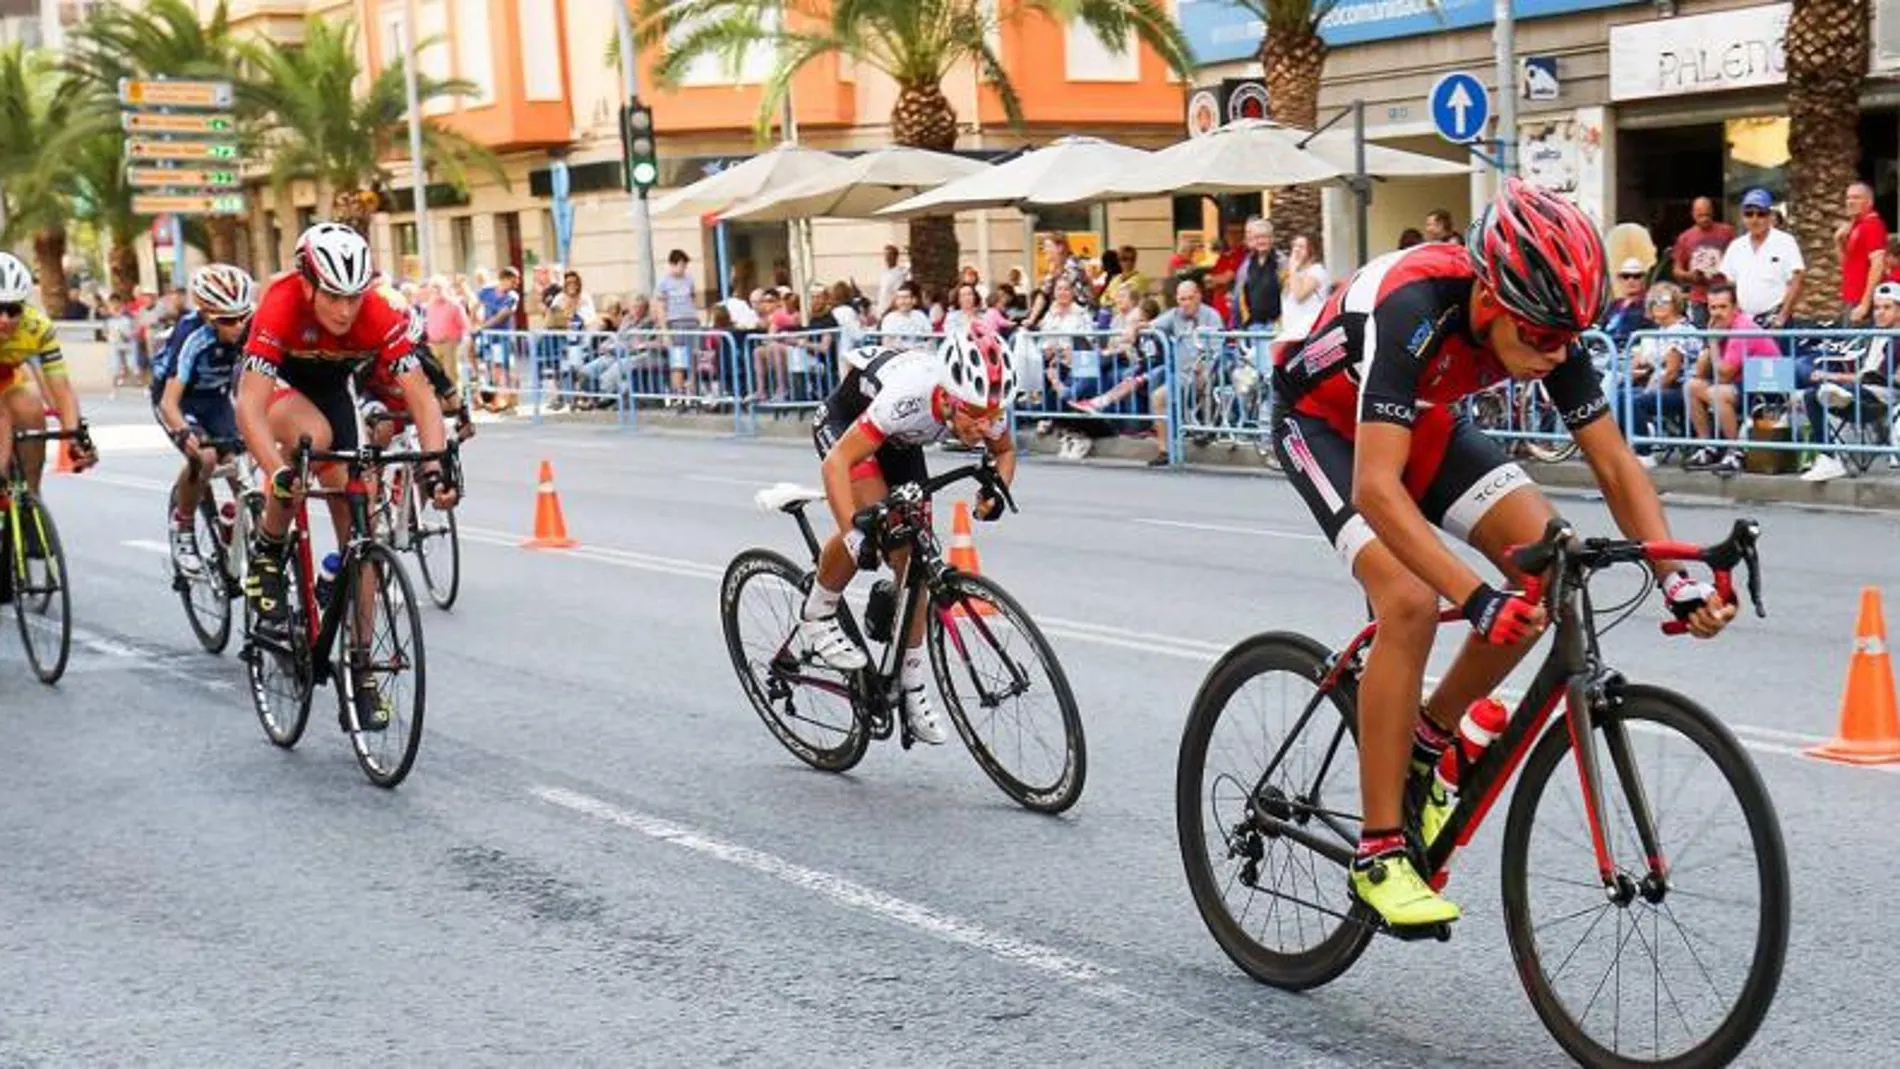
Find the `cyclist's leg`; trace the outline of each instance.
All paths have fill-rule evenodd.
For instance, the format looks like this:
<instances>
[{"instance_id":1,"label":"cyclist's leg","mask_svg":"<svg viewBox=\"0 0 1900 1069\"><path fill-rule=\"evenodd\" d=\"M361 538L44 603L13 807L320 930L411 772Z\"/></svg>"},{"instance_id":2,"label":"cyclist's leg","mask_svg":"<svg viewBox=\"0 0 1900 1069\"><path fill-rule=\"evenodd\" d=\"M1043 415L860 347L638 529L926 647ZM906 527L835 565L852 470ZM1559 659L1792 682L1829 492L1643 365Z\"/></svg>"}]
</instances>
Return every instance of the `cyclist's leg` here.
<instances>
[{"instance_id":1,"label":"cyclist's leg","mask_svg":"<svg viewBox=\"0 0 1900 1069\"><path fill-rule=\"evenodd\" d=\"M33 383L31 376L22 369L15 372L2 398L15 431L45 431L48 425L44 401ZM46 444L43 440L18 443L18 459L32 492L38 494L46 452Z\"/></svg>"},{"instance_id":2,"label":"cyclist's leg","mask_svg":"<svg viewBox=\"0 0 1900 1069\"><path fill-rule=\"evenodd\" d=\"M927 659L924 650L928 598L919 596L905 625L904 647L900 663L899 679L904 714L914 736L920 741L933 745L947 742L948 734L936 714L929 696ZM925 482L928 478L927 463L921 448L914 446L895 446L887 444L876 454L886 485ZM902 582L907 572L910 550L892 551L888 559L898 582ZM882 493L869 500L882 499Z\"/></svg>"},{"instance_id":3,"label":"cyclist's leg","mask_svg":"<svg viewBox=\"0 0 1900 1069\"><path fill-rule=\"evenodd\" d=\"M315 450L331 449L332 436L329 422L309 397L293 387L280 383L273 394L268 412L269 427L273 438L287 452L302 438L308 435ZM275 494L267 493L258 532L266 542L281 542L287 533L291 512L291 503L277 498ZM265 471L264 475L267 479L272 474Z\"/></svg>"}]
</instances>

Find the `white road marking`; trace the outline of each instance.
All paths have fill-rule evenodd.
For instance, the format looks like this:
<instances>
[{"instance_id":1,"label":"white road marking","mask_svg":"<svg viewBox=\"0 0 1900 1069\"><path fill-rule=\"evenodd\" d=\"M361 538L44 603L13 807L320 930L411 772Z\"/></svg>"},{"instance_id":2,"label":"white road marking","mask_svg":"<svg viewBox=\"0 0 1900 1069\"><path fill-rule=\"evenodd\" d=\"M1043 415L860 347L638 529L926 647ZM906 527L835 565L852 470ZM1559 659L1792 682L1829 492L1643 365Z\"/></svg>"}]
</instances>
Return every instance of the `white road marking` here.
<instances>
[{"instance_id":1,"label":"white road marking","mask_svg":"<svg viewBox=\"0 0 1900 1069\"><path fill-rule=\"evenodd\" d=\"M1327 539L1323 535L1301 532L1218 524L1212 524L1153 518L1135 517L1130 521L1144 525L1284 539L1325 543Z\"/></svg>"},{"instance_id":2,"label":"white road marking","mask_svg":"<svg viewBox=\"0 0 1900 1069\"><path fill-rule=\"evenodd\" d=\"M627 830L716 859L830 899L848 909L883 919L948 942L981 950L1001 959L1075 982L1090 984L1114 973L1111 968L1063 953L1053 948L986 929L974 923L864 885L653 816L623 809L591 796L556 787L534 787L531 792L541 800Z\"/></svg>"},{"instance_id":3,"label":"white road marking","mask_svg":"<svg viewBox=\"0 0 1900 1069\"><path fill-rule=\"evenodd\" d=\"M94 483L148 491L169 492L173 484L169 481L135 476L121 475L94 470L72 478L66 485L83 485Z\"/></svg>"},{"instance_id":4,"label":"white road marking","mask_svg":"<svg viewBox=\"0 0 1900 1069\"><path fill-rule=\"evenodd\" d=\"M685 473L678 477L685 481L711 484L736 486L754 490L765 488L768 484L755 479L749 479L729 476L693 473Z\"/></svg>"},{"instance_id":5,"label":"white road marking","mask_svg":"<svg viewBox=\"0 0 1900 1069\"><path fill-rule=\"evenodd\" d=\"M170 549L167 543L145 539L128 539L121 541L121 545L146 552L169 556Z\"/></svg>"},{"instance_id":6,"label":"white road marking","mask_svg":"<svg viewBox=\"0 0 1900 1069\"><path fill-rule=\"evenodd\" d=\"M195 672L174 663L163 655L141 649L111 637L94 633L75 627L73 631L73 642L91 652L122 661L128 669L154 672L180 682L189 683L224 693L234 689L234 684L228 681L209 677L205 672ZM69 670L76 668L84 669L75 663Z\"/></svg>"}]
</instances>

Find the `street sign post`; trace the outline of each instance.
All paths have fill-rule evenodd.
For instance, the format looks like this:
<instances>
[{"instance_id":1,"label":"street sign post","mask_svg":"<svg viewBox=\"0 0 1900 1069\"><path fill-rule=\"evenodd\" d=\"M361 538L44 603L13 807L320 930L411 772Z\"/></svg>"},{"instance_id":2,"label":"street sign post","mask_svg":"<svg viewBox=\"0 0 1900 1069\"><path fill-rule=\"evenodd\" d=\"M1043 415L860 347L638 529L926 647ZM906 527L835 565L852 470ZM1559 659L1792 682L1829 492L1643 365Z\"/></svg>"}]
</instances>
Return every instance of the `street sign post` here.
<instances>
[{"instance_id":1,"label":"street sign post","mask_svg":"<svg viewBox=\"0 0 1900 1069\"><path fill-rule=\"evenodd\" d=\"M135 214L167 217L172 238L173 285L183 285L186 265L181 218L186 215L242 215L247 207L242 191L242 159L236 143L235 92L230 82L123 78L118 85L122 128L126 133L127 182L136 191L131 204Z\"/></svg>"},{"instance_id":2,"label":"street sign post","mask_svg":"<svg viewBox=\"0 0 1900 1069\"><path fill-rule=\"evenodd\" d=\"M237 214L244 210L245 198L240 194L200 195L191 194L138 194L131 199L134 214L143 215L176 214L181 215Z\"/></svg>"},{"instance_id":3,"label":"street sign post","mask_svg":"<svg viewBox=\"0 0 1900 1069\"><path fill-rule=\"evenodd\" d=\"M1442 76L1434 84L1429 97L1430 110L1435 128L1440 137L1452 143L1469 144L1481 135L1490 116L1490 97L1482 82L1469 72L1455 71Z\"/></svg>"},{"instance_id":4,"label":"street sign post","mask_svg":"<svg viewBox=\"0 0 1900 1069\"><path fill-rule=\"evenodd\" d=\"M229 137L235 135L235 124L232 116L228 114L122 112L122 127L125 132L133 134L184 134Z\"/></svg>"},{"instance_id":5,"label":"street sign post","mask_svg":"<svg viewBox=\"0 0 1900 1069\"><path fill-rule=\"evenodd\" d=\"M236 142L221 141L169 140L145 137L132 137L126 141L126 153L131 159L141 161L221 162L236 164L240 158Z\"/></svg>"},{"instance_id":6,"label":"street sign post","mask_svg":"<svg viewBox=\"0 0 1900 1069\"><path fill-rule=\"evenodd\" d=\"M121 78L118 87L120 103L126 107L153 107L210 109L227 110L234 106L234 91L230 82L159 79L147 80Z\"/></svg>"},{"instance_id":7,"label":"street sign post","mask_svg":"<svg viewBox=\"0 0 1900 1069\"><path fill-rule=\"evenodd\" d=\"M217 189L236 189L242 186L241 176L236 169L214 169L179 167L145 167L133 166L128 168L129 185L139 189L156 189L178 187Z\"/></svg>"}]
</instances>

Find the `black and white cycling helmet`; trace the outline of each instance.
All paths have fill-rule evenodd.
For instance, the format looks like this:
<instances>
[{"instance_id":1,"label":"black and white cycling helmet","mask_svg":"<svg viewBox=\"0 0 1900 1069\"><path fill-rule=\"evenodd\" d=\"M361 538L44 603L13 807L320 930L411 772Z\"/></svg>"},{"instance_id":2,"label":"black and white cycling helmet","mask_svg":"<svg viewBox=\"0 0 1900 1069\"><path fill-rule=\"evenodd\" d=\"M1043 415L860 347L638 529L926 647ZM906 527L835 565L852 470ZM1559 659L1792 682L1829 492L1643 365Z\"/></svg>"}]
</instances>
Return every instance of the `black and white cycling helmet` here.
<instances>
[{"instance_id":1,"label":"black and white cycling helmet","mask_svg":"<svg viewBox=\"0 0 1900 1069\"><path fill-rule=\"evenodd\" d=\"M31 272L24 263L12 254L0 252L0 303L17 303L27 301L34 291L34 280Z\"/></svg>"},{"instance_id":2,"label":"black and white cycling helmet","mask_svg":"<svg viewBox=\"0 0 1900 1069\"><path fill-rule=\"evenodd\" d=\"M370 248L362 236L348 226L332 222L320 222L307 229L298 240L295 259L297 268L303 277L320 290L337 296L352 297L368 292L374 281Z\"/></svg>"},{"instance_id":3,"label":"black and white cycling helmet","mask_svg":"<svg viewBox=\"0 0 1900 1069\"><path fill-rule=\"evenodd\" d=\"M255 311L257 300L257 285L247 272L233 265L214 263L201 268L193 274L189 292L198 310L209 319L235 319L249 316Z\"/></svg>"},{"instance_id":4,"label":"black and white cycling helmet","mask_svg":"<svg viewBox=\"0 0 1900 1069\"><path fill-rule=\"evenodd\" d=\"M1017 388L1017 374L1000 338L987 322L973 321L966 328L948 335L939 350L942 363L941 385L953 399L966 406L1002 410L1012 404Z\"/></svg>"}]
</instances>

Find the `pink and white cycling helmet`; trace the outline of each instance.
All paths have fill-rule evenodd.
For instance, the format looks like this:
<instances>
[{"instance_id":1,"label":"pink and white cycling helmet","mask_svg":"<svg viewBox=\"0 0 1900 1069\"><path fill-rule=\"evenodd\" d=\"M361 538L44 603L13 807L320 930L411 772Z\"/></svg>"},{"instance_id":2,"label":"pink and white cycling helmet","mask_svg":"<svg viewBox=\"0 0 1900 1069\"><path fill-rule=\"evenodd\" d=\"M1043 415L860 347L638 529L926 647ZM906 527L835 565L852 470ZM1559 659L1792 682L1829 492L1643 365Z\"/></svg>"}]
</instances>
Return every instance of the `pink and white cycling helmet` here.
<instances>
[{"instance_id":1,"label":"pink and white cycling helmet","mask_svg":"<svg viewBox=\"0 0 1900 1069\"><path fill-rule=\"evenodd\" d=\"M1017 374L1000 337L990 325L981 321L973 321L964 328L947 336L940 350L942 364L941 385L953 399L966 406L1002 410L1011 404L1017 391Z\"/></svg>"}]
</instances>

